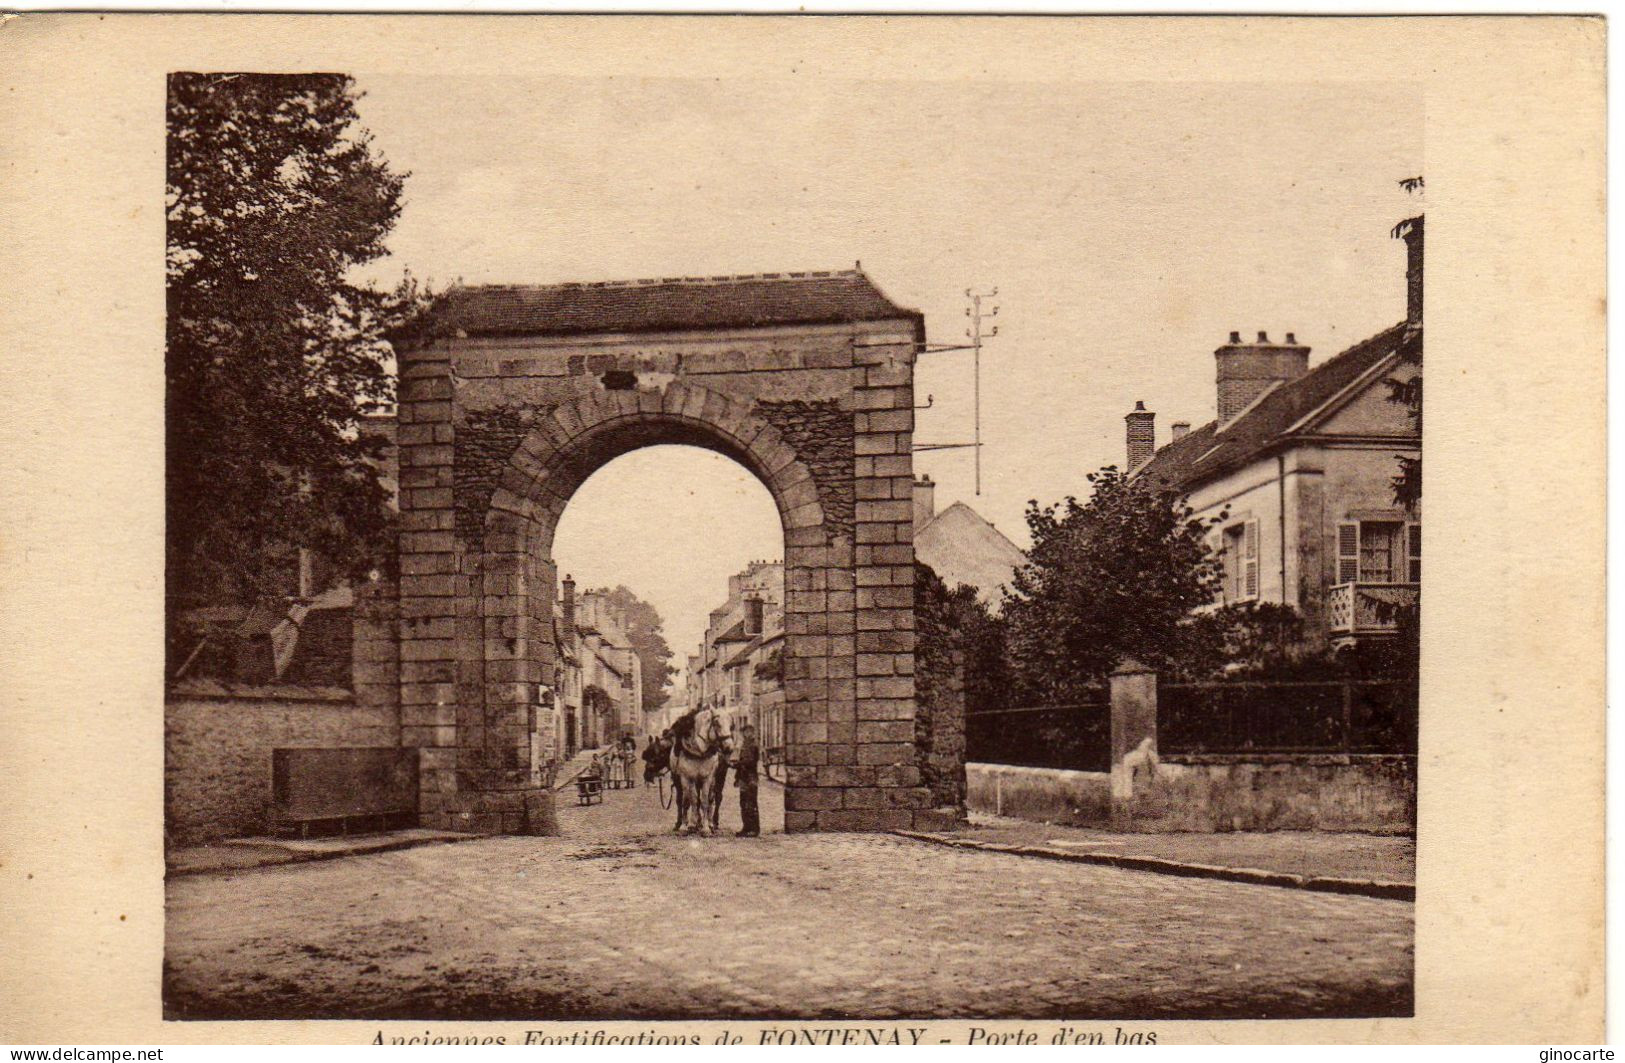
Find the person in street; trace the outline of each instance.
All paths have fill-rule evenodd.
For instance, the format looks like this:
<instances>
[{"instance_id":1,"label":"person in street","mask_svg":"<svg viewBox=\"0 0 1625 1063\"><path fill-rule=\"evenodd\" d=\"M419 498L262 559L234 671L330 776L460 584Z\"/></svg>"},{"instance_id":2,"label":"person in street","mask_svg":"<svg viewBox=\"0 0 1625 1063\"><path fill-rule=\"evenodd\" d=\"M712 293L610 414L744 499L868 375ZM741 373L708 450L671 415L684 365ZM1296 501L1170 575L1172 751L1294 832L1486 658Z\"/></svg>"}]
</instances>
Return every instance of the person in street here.
<instances>
[{"instance_id":1,"label":"person in street","mask_svg":"<svg viewBox=\"0 0 1625 1063\"><path fill-rule=\"evenodd\" d=\"M627 733L623 736L619 746L618 754L621 761L626 780L626 786L631 787L637 785L637 777L634 769L638 758L638 753L635 740L631 734Z\"/></svg>"},{"instance_id":2,"label":"person in street","mask_svg":"<svg viewBox=\"0 0 1625 1063\"><path fill-rule=\"evenodd\" d=\"M758 798L758 772L759 750L754 726L747 720L741 727L734 767L735 785L738 789L742 822L743 826L737 835L743 837L758 837L760 833Z\"/></svg>"}]
</instances>

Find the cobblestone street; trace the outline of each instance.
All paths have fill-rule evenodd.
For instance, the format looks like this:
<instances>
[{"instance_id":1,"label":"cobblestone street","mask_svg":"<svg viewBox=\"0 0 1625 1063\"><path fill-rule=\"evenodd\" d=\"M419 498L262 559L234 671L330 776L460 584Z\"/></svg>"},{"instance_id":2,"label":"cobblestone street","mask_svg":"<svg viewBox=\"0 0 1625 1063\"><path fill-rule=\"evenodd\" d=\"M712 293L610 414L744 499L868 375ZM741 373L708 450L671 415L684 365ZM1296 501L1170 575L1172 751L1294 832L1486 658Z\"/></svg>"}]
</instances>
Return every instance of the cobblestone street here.
<instances>
[{"instance_id":1,"label":"cobblestone street","mask_svg":"<svg viewBox=\"0 0 1625 1063\"><path fill-rule=\"evenodd\" d=\"M578 809L560 793L561 838L493 838L308 864L173 878L168 884L166 1007L171 1018L317 1018L1040 1017L1111 1018L1364 1016L1410 1013L1413 909L1409 903L1177 877L945 848L885 835L782 834L736 839L737 803L730 787L721 838L677 838L652 789L609 792L603 805ZM762 788L764 827L782 823L780 790Z\"/></svg>"}]
</instances>

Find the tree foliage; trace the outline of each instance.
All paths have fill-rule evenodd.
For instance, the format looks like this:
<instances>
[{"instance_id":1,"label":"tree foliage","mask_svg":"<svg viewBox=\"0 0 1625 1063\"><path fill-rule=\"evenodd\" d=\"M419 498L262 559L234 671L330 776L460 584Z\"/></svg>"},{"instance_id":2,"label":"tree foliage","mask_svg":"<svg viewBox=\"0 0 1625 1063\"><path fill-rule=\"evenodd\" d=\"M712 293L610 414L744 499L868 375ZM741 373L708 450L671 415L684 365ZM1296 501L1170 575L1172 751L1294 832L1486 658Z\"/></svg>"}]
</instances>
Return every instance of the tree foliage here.
<instances>
[{"instance_id":1,"label":"tree foliage","mask_svg":"<svg viewBox=\"0 0 1625 1063\"><path fill-rule=\"evenodd\" d=\"M1304 662L1304 620L1293 607L1281 603L1246 602L1193 614L1180 624L1173 641L1166 677L1177 682L1201 682L1241 676L1254 676L1281 679L1291 678Z\"/></svg>"},{"instance_id":2,"label":"tree foliage","mask_svg":"<svg viewBox=\"0 0 1625 1063\"><path fill-rule=\"evenodd\" d=\"M1423 382L1423 335L1420 327L1407 331L1399 351L1401 365L1414 367L1415 372L1404 378L1392 378L1387 381L1390 400L1405 407L1411 423L1420 438L1422 431ZM1422 490L1422 457L1398 456L1399 471L1392 480L1395 501L1413 513L1419 508ZM1420 214L1403 220L1395 226L1392 235L1397 239L1408 239L1420 242L1425 239L1425 215ZM1398 182L1407 193L1418 193L1424 189L1423 177L1415 176Z\"/></svg>"},{"instance_id":3,"label":"tree foliage","mask_svg":"<svg viewBox=\"0 0 1625 1063\"><path fill-rule=\"evenodd\" d=\"M275 573L297 547L310 547L339 568L357 572L375 564L390 535L385 495L375 470L380 441L360 430L362 416L393 399L386 331L420 306L413 285L385 294L352 282L353 269L385 254L384 240L398 217L404 175L391 170L358 122L354 84L344 75L180 74L169 78L167 177L167 320L166 339L168 587L172 602L245 598L287 590Z\"/></svg>"},{"instance_id":4,"label":"tree foliage","mask_svg":"<svg viewBox=\"0 0 1625 1063\"><path fill-rule=\"evenodd\" d=\"M1386 657L1375 665L1381 669L1414 676L1419 673L1421 596L1419 591L1414 601L1402 606L1379 605L1379 615L1395 623L1396 635L1393 645L1385 648ZM1423 358L1424 336L1422 327L1407 330L1399 350L1400 363L1415 369L1407 376L1387 380L1390 400L1403 406L1419 439L1423 431ZM1397 456L1398 471L1392 478L1393 495L1397 503L1414 515L1420 509L1423 486L1423 457L1419 452L1416 456ZM1421 243L1425 238L1425 215L1420 214L1400 222L1393 231L1396 238L1408 238ZM1423 187L1422 177L1416 177L1399 182L1407 192L1419 192Z\"/></svg>"},{"instance_id":5,"label":"tree foliage","mask_svg":"<svg viewBox=\"0 0 1625 1063\"><path fill-rule=\"evenodd\" d=\"M967 712L988 711L1007 706L1011 693L1003 625L980 600L974 587L964 584L950 589L928 564L915 562L915 677L921 700L929 702L935 685L949 683L957 671L962 667Z\"/></svg>"},{"instance_id":6,"label":"tree foliage","mask_svg":"<svg viewBox=\"0 0 1625 1063\"><path fill-rule=\"evenodd\" d=\"M1054 704L1081 701L1125 658L1134 658L1154 668L1165 669L1182 653L1186 619L1194 608L1211 602L1220 587L1221 571L1205 540L1209 528L1224 518L1198 519L1175 493L1129 478L1110 465L1089 477L1094 489L1087 504L1069 496L1063 503L1044 508L1031 501L1026 516L1032 540L1028 563L1017 571L1004 609L1010 653L1023 698L1032 703Z\"/></svg>"},{"instance_id":7,"label":"tree foliage","mask_svg":"<svg viewBox=\"0 0 1625 1063\"><path fill-rule=\"evenodd\" d=\"M641 664L643 711L655 711L664 706L669 696L670 679L678 671L669 664L674 654L663 635L663 620L655 607L644 601L623 584L604 592L608 602L619 611L626 626L626 634Z\"/></svg>"}]
</instances>

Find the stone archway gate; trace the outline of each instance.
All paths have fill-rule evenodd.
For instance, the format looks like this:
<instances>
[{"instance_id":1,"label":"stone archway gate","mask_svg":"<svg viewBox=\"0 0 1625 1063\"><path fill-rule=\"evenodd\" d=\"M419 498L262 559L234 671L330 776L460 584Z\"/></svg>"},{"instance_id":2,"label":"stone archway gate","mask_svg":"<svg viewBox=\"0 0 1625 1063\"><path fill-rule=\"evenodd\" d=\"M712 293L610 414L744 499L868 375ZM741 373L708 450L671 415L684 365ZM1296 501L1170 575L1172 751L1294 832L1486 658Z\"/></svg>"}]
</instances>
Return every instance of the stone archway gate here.
<instances>
[{"instance_id":1,"label":"stone archway gate","mask_svg":"<svg viewBox=\"0 0 1625 1063\"><path fill-rule=\"evenodd\" d=\"M923 315L894 305L859 271L566 285L459 288L439 300L426 338L400 353L398 445L401 526L397 601L384 589L371 602L372 632L398 621L398 638L364 639L371 669L357 684L358 698L398 700L402 743L420 748L421 818L425 826L492 832L522 831L552 736L537 694L554 673L554 527L576 488L607 461L643 446L678 442L720 451L750 469L771 492L783 524L785 547L786 830L861 830L943 826L954 814L931 809L915 739L912 495L913 363L924 339Z\"/></svg>"}]
</instances>

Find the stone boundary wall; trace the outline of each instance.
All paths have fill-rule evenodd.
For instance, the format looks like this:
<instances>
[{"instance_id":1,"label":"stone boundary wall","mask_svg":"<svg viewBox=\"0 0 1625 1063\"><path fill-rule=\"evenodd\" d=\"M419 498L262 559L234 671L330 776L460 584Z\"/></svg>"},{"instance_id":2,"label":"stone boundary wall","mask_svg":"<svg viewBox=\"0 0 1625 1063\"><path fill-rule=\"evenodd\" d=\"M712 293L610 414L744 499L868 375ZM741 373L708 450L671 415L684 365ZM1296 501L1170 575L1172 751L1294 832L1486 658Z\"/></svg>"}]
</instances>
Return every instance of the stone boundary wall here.
<instances>
[{"instance_id":1,"label":"stone boundary wall","mask_svg":"<svg viewBox=\"0 0 1625 1063\"><path fill-rule=\"evenodd\" d=\"M1416 757L1404 754L1258 753L1159 756L1157 745L1158 684L1155 672L1132 660L1123 662L1111 676L1111 725L1110 826L1117 830L1140 832L1178 831L1307 830L1415 833L1417 778Z\"/></svg>"},{"instance_id":2,"label":"stone boundary wall","mask_svg":"<svg viewBox=\"0 0 1625 1063\"><path fill-rule=\"evenodd\" d=\"M1040 822L1147 833L1308 830L1401 834L1413 832L1416 794L1416 758L1405 756L1272 756L1254 758L1210 756L1161 760L1149 776L1138 779L1131 798L1112 801L1109 773L976 763L967 764L968 805L974 811Z\"/></svg>"},{"instance_id":3,"label":"stone boundary wall","mask_svg":"<svg viewBox=\"0 0 1625 1063\"><path fill-rule=\"evenodd\" d=\"M398 746L398 717L390 707L359 707L348 690L328 687L221 688L172 691L165 700L165 816L167 845L195 845L232 837L262 834L267 830L271 787L271 750L280 747Z\"/></svg>"},{"instance_id":4,"label":"stone boundary wall","mask_svg":"<svg viewBox=\"0 0 1625 1063\"><path fill-rule=\"evenodd\" d=\"M1278 830L1354 831L1400 835L1414 831L1416 804L1416 759L1400 755L1295 756L1170 758L1160 761L1151 777L1137 784L1132 798L1114 809L1114 827L1135 832Z\"/></svg>"},{"instance_id":5,"label":"stone boundary wall","mask_svg":"<svg viewBox=\"0 0 1625 1063\"><path fill-rule=\"evenodd\" d=\"M1090 772L973 762L966 764L967 804L972 811L1040 822L1078 826L1106 827L1110 818L1110 775L1103 772Z\"/></svg>"}]
</instances>

